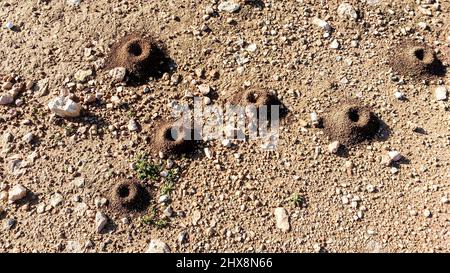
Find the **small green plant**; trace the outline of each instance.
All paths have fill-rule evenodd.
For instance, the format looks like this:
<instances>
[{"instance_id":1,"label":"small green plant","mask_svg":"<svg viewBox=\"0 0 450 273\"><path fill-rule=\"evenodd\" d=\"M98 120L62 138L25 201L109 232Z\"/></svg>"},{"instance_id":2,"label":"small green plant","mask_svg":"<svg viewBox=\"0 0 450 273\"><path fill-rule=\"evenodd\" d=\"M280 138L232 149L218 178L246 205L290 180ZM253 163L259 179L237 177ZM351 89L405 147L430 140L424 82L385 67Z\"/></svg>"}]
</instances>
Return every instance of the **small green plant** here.
<instances>
[{"instance_id":1,"label":"small green plant","mask_svg":"<svg viewBox=\"0 0 450 273\"><path fill-rule=\"evenodd\" d=\"M161 195L165 195L169 194L175 189L175 185L174 182L170 181L168 181L164 183L161 188Z\"/></svg>"},{"instance_id":2,"label":"small green plant","mask_svg":"<svg viewBox=\"0 0 450 273\"><path fill-rule=\"evenodd\" d=\"M158 229L160 229L164 228L168 226L168 224L167 220L163 219L159 219L155 221L154 224Z\"/></svg>"},{"instance_id":3,"label":"small green plant","mask_svg":"<svg viewBox=\"0 0 450 273\"><path fill-rule=\"evenodd\" d=\"M141 218L142 223L148 225L152 225L156 226L156 228L160 229L164 228L168 226L168 222L166 219L158 218L157 213L157 209L155 205L152 205L149 210L149 213Z\"/></svg>"},{"instance_id":4,"label":"small green plant","mask_svg":"<svg viewBox=\"0 0 450 273\"><path fill-rule=\"evenodd\" d=\"M303 205L305 202L305 198L298 193L293 193L289 199L290 202L294 204L293 205L298 207L303 206Z\"/></svg>"},{"instance_id":5,"label":"small green plant","mask_svg":"<svg viewBox=\"0 0 450 273\"><path fill-rule=\"evenodd\" d=\"M157 211L156 207L154 205L150 207L149 212L148 214L143 216L141 219L142 222L147 225L150 225L154 223L156 217Z\"/></svg>"},{"instance_id":6,"label":"small green plant","mask_svg":"<svg viewBox=\"0 0 450 273\"><path fill-rule=\"evenodd\" d=\"M143 179L141 180L148 179L157 180L161 171L161 167L150 162L148 160L147 156L143 155L142 155L140 156L139 156L135 164L134 170L135 168L135 170L138 174L139 179Z\"/></svg>"}]
</instances>

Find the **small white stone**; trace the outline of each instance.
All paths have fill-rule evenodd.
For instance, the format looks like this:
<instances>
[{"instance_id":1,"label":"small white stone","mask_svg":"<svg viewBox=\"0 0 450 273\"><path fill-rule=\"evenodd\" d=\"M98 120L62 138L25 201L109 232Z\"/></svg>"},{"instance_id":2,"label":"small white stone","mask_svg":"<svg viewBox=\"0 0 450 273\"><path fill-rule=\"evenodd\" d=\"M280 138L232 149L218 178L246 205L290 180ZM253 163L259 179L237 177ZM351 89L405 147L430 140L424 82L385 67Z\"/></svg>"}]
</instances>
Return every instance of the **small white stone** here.
<instances>
[{"instance_id":1,"label":"small white stone","mask_svg":"<svg viewBox=\"0 0 450 273\"><path fill-rule=\"evenodd\" d=\"M339 141L335 141L331 142L328 146L328 150L329 152L334 154L337 153L338 150L340 145Z\"/></svg>"},{"instance_id":2,"label":"small white stone","mask_svg":"<svg viewBox=\"0 0 450 273\"><path fill-rule=\"evenodd\" d=\"M169 196L167 195L162 195L160 196L158 201L160 202L158 203L164 203L168 201L169 200Z\"/></svg>"},{"instance_id":3,"label":"small white stone","mask_svg":"<svg viewBox=\"0 0 450 273\"><path fill-rule=\"evenodd\" d=\"M12 21L8 21L5 25L6 28L10 30L14 28L14 25Z\"/></svg>"},{"instance_id":4,"label":"small white stone","mask_svg":"<svg viewBox=\"0 0 450 273\"><path fill-rule=\"evenodd\" d=\"M25 142L29 144L31 144L33 142L34 138L33 132L32 134L31 132L26 134L25 134L22 139Z\"/></svg>"},{"instance_id":5,"label":"small white stone","mask_svg":"<svg viewBox=\"0 0 450 273\"><path fill-rule=\"evenodd\" d=\"M168 245L164 242L158 239L154 239L152 240L151 240L146 251L146 253L170 253L170 249Z\"/></svg>"},{"instance_id":6,"label":"small white stone","mask_svg":"<svg viewBox=\"0 0 450 273\"><path fill-rule=\"evenodd\" d=\"M354 20L358 19L358 15L356 10L355 10L353 6L347 3L343 3L341 4L340 4L337 10L338 15L342 18L348 18Z\"/></svg>"},{"instance_id":7,"label":"small white stone","mask_svg":"<svg viewBox=\"0 0 450 273\"><path fill-rule=\"evenodd\" d=\"M226 139L222 140L222 145L226 147L231 147L232 142L231 141L230 139Z\"/></svg>"},{"instance_id":8,"label":"small white stone","mask_svg":"<svg viewBox=\"0 0 450 273\"><path fill-rule=\"evenodd\" d=\"M322 28L326 31L329 32L332 30L332 27L325 21L316 17L312 19L312 23Z\"/></svg>"},{"instance_id":9,"label":"small white stone","mask_svg":"<svg viewBox=\"0 0 450 273\"><path fill-rule=\"evenodd\" d=\"M419 22L418 25L418 27L422 29L422 30L426 30L428 27L428 25L424 22Z\"/></svg>"},{"instance_id":10,"label":"small white stone","mask_svg":"<svg viewBox=\"0 0 450 273\"><path fill-rule=\"evenodd\" d=\"M276 208L275 208L274 212L276 223L276 227L284 232L288 232L290 229L289 217L286 210L284 208L280 207Z\"/></svg>"},{"instance_id":11,"label":"small white stone","mask_svg":"<svg viewBox=\"0 0 450 273\"><path fill-rule=\"evenodd\" d=\"M204 148L204 151L207 158L210 159L214 156L213 155L212 151L208 148Z\"/></svg>"},{"instance_id":12,"label":"small white stone","mask_svg":"<svg viewBox=\"0 0 450 273\"><path fill-rule=\"evenodd\" d=\"M313 125L317 125L319 122L319 120L318 116L316 112L313 112L310 114L310 118Z\"/></svg>"},{"instance_id":13,"label":"small white stone","mask_svg":"<svg viewBox=\"0 0 450 273\"><path fill-rule=\"evenodd\" d=\"M112 79L116 82L122 82L125 80L126 74L126 68L122 67L117 67L109 71L109 74Z\"/></svg>"},{"instance_id":14,"label":"small white stone","mask_svg":"<svg viewBox=\"0 0 450 273\"><path fill-rule=\"evenodd\" d=\"M431 213L428 209L425 209L423 212L424 217L428 218L431 217L432 214Z\"/></svg>"},{"instance_id":15,"label":"small white stone","mask_svg":"<svg viewBox=\"0 0 450 273\"><path fill-rule=\"evenodd\" d=\"M205 96L209 94L211 90L209 85L205 84L202 84L198 86L198 88L201 93L201 94Z\"/></svg>"},{"instance_id":16,"label":"small white stone","mask_svg":"<svg viewBox=\"0 0 450 273\"><path fill-rule=\"evenodd\" d=\"M349 203L349 200L347 196L343 196L341 199L342 203L345 205Z\"/></svg>"},{"instance_id":17,"label":"small white stone","mask_svg":"<svg viewBox=\"0 0 450 273\"><path fill-rule=\"evenodd\" d=\"M81 0L68 0L66 1L68 5L77 6L79 6L81 2Z\"/></svg>"},{"instance_id":18,"label":"small white stone","mask_svg":"<svg viewBox=\"0 0 450 273\"><path fill-rule=\"evenodd\" d=\"M50 201L50 205L55 208L56 207L60 205L64 200L62 195L58 193L56 193L51 197Z\"/></svg>"},{"instance_id":19,"label":"small white stone","mask_svg":"<svg viewBox=\"0 0 450 273\"><path fill-rule=\"evenodd\" d=\"M80 83L84 83L93 75L93 71L90 69L86 69L88 70L81 70L77 71L74 75L75 80Z\"/></svg>"},{"instance_id":20,"label":"small white stone","mask_svg":"<svg viewBox=\"0 0 450 273\"><path fill-rule=\"evenodd\" d=\"M388 154L388 155L391 160L391 161L395 162L400 160L403 156L397 151L390 151Z\"/></svg>"},{"instance_id":21,"label":"small white stone","mask_svg":"<svg viewBox=\"0 0 450 273\"><path fill-rule=\"evenodd\" d=\"M248 45L246 50L249 52L255 52L257 49L257 45L255 44L252 44Z\"/></svg>"},{"instance_id":22,"label":"small white stone","mask_svg":"<svg viewBox=\"0 0 450 273\"><path fill-rule=\"evenodd\" d=\"M398 91L397 90L394 94L394 97L399 100L403 99L404 97L403 93L402 93Z\"/></svg>"},{"instance_id":23,"label":"small white stone","mask_svg":"<svg viewBox=\"0 0 450 273\"><path fill-rule=\"evenodd\" d=\"M225 11L226 12L233 13L239 11L240 7L240 4L233 1L225 1L221 3L220 3L218 7L218 10L221 12Z\"/></svg>"},{"instance_id":24,"label":"small white stone","mask_svg":"<svg viewBox=\"0 0 450 273\"><path fill-rule=\"evenodd\" d=\"M128 130L132 132L138 131L139 128L137 123L134 119L130 119L130 121L128 123Z\"/></svg>"},{"instance_id":25,"label":"small white stone","mask_svg":"<svg viewBox=\"0 0 450 273\"><path fill-rule=\"evenodd\" d=\"M441 202L442 204L446 204L449 203L449 200L447 196L443 196L442 198L441 196Z\"/></svg>"},{"instance_id":26,"label":"small white stone","mask_svg":"<svg viewBox=\"0 0 450 273\"><path fill-rule=\"evenodd\" d=\"M95 218L95 229L97 233L100 233L106 225L108 221L108 220L107 216L103 213L101 212L97 212Z\"/></svg>"},{"instance_id":27,"label":"small white stone","mask_svg":"<svg viewBox=\"0 0 450 273\"><path fill-rule=\"evenodd\" d=\"M441 101L443 101L447 99L447 91L448 91L446 86L438 86L435 90L435 94L436 100Z\"/></svg>"},{"instance_id":28,"label":"small white stone","mask_svg":"<svg viewBox=\"0 0 450 273\"><path fill-rule=\"evenodd\" d=\"M9 203L12 203L21 199L25 197L27 193L27 189L21 185L20 184L16 185L8 191L8 199Z\"/></svg>"},{"instance_id":29,"label":"small white stone","mask_svg":"<svg viewBox=\"0 0 450 273\"><path fill-rule=\"evenodd\" d=\"M339 49L340 45L338 41L335 39L331 42L330 47L332 49Z\"/></svg>"},{"instance_id":30,"label":"small white stone","mask_svg":"<svg viewBox=\"0 0 450 273\"><path fill-rule=\"evenodd\" d=\"M50 111L61 117L76 117L80 115L81 108L80 104L75 102L69 98L65 96L58 96L50 101L48 104Z\"/></svg>"}]
</instances>

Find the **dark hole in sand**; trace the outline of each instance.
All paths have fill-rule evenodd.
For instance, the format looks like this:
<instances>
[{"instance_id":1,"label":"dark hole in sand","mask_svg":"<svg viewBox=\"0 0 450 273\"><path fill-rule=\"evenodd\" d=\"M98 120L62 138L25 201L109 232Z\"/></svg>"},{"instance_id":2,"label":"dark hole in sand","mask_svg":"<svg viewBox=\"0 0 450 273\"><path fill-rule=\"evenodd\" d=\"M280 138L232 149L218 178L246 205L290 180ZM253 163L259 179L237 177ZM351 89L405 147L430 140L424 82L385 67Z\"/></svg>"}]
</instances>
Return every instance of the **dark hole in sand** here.
<instances>
[{"instance_id":1,"label":"dark hole in sand","mask_svg":"<svg viewBox=\"0 0 450 273\"><path fill-rule=\"evenodd\" d=\"M141 46L138 42L134 42L130 44L128 48L128 52L132 55L136 56L140 56L142 54L142 50Z\"/></svg>"},{"instance_id":2,"label":"dark hole in sand","mask_svg":"<svg viewBox=\"0 0 450 273\"><path fill-rule=\"evenodd\" d=\"M129 188L128 187L128 186L123 185L125 186L121 186L118 190L118 194L121 198L125 198L129 196L130 192Z\"/></svg>"},{"instance_id":3,"label":"dark hole in sand","mask_svg":"<svg viewBox=\"0 0 450 273\"><path fill-rule=\"evenodd\" d=\"M178 130L174 128L169 128L167 129L166 130L164 136L165 139L169 141L176 141L178 137Z\"/></svg>"},{"instance_id":4,"label":"dark hole in sand","mask_svg":"<svg viewBox=\"0 0 450 273\"><path fill-rule=\"evenodd\" d=\"M348 117L352 122L357 122L359 119L359 114L357 109L351 108L353 109L349 109L348 113L347 111Z\"/></svg>"},{"instance_id":5,"label":"dark hole in sand","mask_svg":"<svg viewBox=\"0 0 450 273\"><path fill-rule=\"evenodd\" d=\"M414 52L415 57L421 61L423 61L424 57L424 49L422 48L417 48L419 49L415 49Z\"/></svg>"}]
</instances>

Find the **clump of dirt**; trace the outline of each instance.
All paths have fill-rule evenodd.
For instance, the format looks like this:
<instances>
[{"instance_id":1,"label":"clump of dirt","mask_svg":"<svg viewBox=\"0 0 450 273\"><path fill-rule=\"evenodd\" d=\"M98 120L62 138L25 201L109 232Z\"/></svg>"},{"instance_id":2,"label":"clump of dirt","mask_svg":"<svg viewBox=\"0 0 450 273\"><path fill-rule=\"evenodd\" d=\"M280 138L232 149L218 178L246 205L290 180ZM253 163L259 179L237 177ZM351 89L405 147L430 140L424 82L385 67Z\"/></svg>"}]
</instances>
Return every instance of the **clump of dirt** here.
<instances>
[{"instance_id":1,"label":"clump of dirt","mask_svg":"<svg viewBox=\"0 0 450 273\"><path fill-rule=\"evenodd\" d=\"M326 135L328 135L333 141L337 140L344 145L351 145L359 143L366 140L370 140L374 138L380 127L381 123L370 107L361 105L357 100L351 100L339 105L323 117L322 124Z\"/></svg>"},{"instance_id":2,"label":"clump of dirt","mask_svg":"<svg viewBox=\"0 0 450 273\"><path fill-rule=\"evenodd\" d=\"M389 63L395 73L403 76L414 77L419 77L419 79L424 79L444 76L446 72L446 68L437 57L433 49L427 45L412 41L408 41L406 42L402 42L398 48L393 48L390 57Z\"/></svg>"},{"instance_id":3,"label":"clump of dirt","mask_svg":"<svg viewBox=\"0 0 450 273\"><path fill-rule=\"evenodd\" d=\"M125 67L130 77L139 80L148 77L155 77L161 74L164 69L165 64L168 58L167 57L165 46L154 38L150 36L146 36L138 34L131 34L125 36L115 43L112 47L105 66L108 69L112 69L116 67Z\"/></svg>"},{"instance_id":4,"label":"clump of dirt","mask_svg":"<svg viewBox=\"0 0 450 273\"><path fill-rule=\"evenodd\" d=\"M150 204L150 196L149 192L145 188L145 187L135 180L123 180L116 184L112 190L111 195L112 204L113 208L119 211L124 213L133 212L144 212Z\"/></svg>"},{"instance_id":5,"label":"clump of dirt","mask_svg":"<svg viewBox=\"0 0 450 273\"><path fill-rule=\"evenodd\" d=\"M190 128L188 128L179 122L173 122L163 121L160 125L156 131L153 141L153 146L157 152L162 152L165 154L178 154L187 153L192 151L194 147L193 130Z\"/></svg>"}]
</instances>

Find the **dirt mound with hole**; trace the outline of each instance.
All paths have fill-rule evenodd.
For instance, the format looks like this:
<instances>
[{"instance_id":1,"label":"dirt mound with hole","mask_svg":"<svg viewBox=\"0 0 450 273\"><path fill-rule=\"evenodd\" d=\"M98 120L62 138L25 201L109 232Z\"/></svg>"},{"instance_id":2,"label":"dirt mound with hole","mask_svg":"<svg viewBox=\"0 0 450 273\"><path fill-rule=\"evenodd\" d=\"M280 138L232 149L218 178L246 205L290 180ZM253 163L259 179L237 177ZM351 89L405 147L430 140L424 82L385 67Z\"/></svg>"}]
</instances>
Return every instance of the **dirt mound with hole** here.
<instances>
[{"instance_id":1,"label":"dirt mound with hole","mask_svg":"<svg viewBox=\"0 0 450 273\"><path fill-rule=\"evenodd\" d=\"M194 142L193 129L186 126L181 123L181 121L172 122L168 121L161 122L156 131L153 138L153 145L152 145L156 152L162 152L165 154L178 154L187 153L191 152L194 148Z\"/></svg>"},{"instance_id":2,"label":"dirt mound with hole","mask_svg":"<svg viewBox=\"0 0 450 273\"><path fill-rule=\"evenodd\" d=\"M408 42L403 42L397 47L391 49L389 60L389 64L395 73L403 76L412 77L419 77L420 80L443 76L445 75L446 69L442 62L437 58L436 54L432 48L425 44L413 41L406 41Z\"/></svg>"},{"instance_id":3,"label":"dirt mound with hole","mask_svg":"<svg viewBox=\"0 0 450 273\"><path fill-rule=\"evenodd\" d=\"M129 75L134 78L139 79L158 75L166 59L167 59L165 46L160 42L156 41L153 37L136 34L131 34L123 37L113 45L107 58L105 66L108 69L112 69L116 67L122 67L126 68Z\"/></svg>"},{"instance_id":4,"label":"dirt mound with hole","mask_svg":"<svg viewBox=\"0 0 450 273\"><path fill-rule=\"evenodd\" d=\"M256 107L275 105L280 104L280 103L276 97L276 96L267 91L263 90L245 90L247 91L240 92L234 95L231 102L235 105L246 106L250 105L254 105Z\"/></svg>"},{"instance_id":5,"label":"dirt mound with hole","mask_svg":"<svg viewBox=\"0 0 450 273\"><path fill-rule=\"evenodd\" d=\"M337 106L325 115L322 121L325 134L333 141L337 140L344 145L353 145L364 141L373 139L380 128L380 121L370 107L361 105L359 101L355 100L349 100Z\"/></svg>"},{"instance_id":6,"label":"dirt mound with hole","mask_svg":"<svg viewBox=\"0 0 450 273\"><path fill-rule=\"evenodd\" d=\"M135 180L124 180L118 182L114 187L111 192L111 196L112 204L113 208L118 211L124 213L134 212L136 213L141 212L145 212L150 203L150 195L149 193L142 184Z\"/></svg>"}]
</instances>

